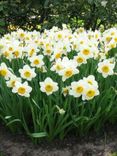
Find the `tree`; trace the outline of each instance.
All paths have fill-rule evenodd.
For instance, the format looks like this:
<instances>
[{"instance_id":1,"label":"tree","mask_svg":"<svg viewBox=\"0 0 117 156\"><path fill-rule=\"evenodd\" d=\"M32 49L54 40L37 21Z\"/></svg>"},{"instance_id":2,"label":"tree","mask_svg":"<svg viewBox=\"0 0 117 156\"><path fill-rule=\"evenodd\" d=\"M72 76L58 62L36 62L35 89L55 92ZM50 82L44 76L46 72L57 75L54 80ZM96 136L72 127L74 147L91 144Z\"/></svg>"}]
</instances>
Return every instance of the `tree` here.
<instances>
[{"instance_id":1,"label":"tree","mask_svg":"<svg viewBox=\"0 0 117 156\"><path fill-rule=\"evenodd\" d=\"M2 0L0 3L0 32L3 33L9 31L9 25L16 26L20 28L32 30L35 29L37 30L41 27L42 30L46 28L50 28L54 25L60 27L61 27L63 23L69 24L72 27L78 27L82 26L88 29L92 28L93 29L98 29L102 25L106 28L111 27L111 26L116 24L117 22L117 1L115 0L62 0Z\"/></svg>"}]
</instances>

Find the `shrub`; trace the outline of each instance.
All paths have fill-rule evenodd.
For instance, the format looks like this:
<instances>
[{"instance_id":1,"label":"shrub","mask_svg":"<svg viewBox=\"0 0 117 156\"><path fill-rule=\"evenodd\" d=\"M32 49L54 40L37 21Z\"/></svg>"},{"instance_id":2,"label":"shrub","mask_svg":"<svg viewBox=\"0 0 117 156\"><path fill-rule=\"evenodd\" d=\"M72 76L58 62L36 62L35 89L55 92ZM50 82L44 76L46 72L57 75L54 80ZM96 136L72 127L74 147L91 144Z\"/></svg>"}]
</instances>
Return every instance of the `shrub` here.
<instances>
[{"instance_id":1,"label":"shrub","mask_svg":"<svg viewBox=\"0 0 117 156\"><path fill-rule=\"evenodd\" d=\"M50 29L54 26L62 27L62 23L69 24L71 28L85 27L85 29L90 29L90 28L94 30L103 27L106 29L110 27L115 26L117 22L117 12L116 14L117 6L117 1L115 0L84 0L1 0L0 3L0 33L3 34L7 32L12 30L16 30L16 28L21 28L27 30L39 30L41 26L41 31L42 31L46 28Z\"/></svg>"},{"instance_id":2,"label":"shrub","mask_svg":"<svg viewBox=\"0 0 117 156\"><path fill-rule=\"evenodd\" d=\"M51 139L58 137L62 138L71 132L78 134L87 134L91 129L98 131L106 123L112 123L117 121L117 71L116 56L117 48L116 50L117 38L117 28L112 28L107 30L102 33L99 31L87 31L82 28L77 29L73 32L63 24L63 30L55 27L49 30L46 30L42 33L35 31L30 32L21 30L4 35L0 41L0 116L3 122L14 132L24 132L32 138L48 137L46 138Z\"/></svg>"}]
</instances>

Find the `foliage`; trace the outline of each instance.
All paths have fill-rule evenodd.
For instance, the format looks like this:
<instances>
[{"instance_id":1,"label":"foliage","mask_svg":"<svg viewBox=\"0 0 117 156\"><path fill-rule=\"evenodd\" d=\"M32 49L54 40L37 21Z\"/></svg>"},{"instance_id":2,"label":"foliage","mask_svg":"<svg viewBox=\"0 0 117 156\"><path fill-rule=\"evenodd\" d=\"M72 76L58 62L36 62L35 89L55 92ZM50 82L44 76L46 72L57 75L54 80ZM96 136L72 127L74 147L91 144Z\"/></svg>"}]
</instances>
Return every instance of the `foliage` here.
<instances>
[{"instance_id":1,"label":"foliage","mask_svg":"<svg viewBox=\"0 0 117 156\"><path fill-rule=\"evenodd\" d=\"M0 1L0 29L1 33L4 33L10 29L15 29L18 27L29 30L40 29L40 25L43 31L46 28L51 28L53 25L61 27L62 23L69 24L70 24L71 27L75 28L83 26L87 29L98 29L102 25L106 28L110 27L116 24L117 22L117 16L116 12L117 8L117 4L116 0L85 0L33 0L4 0Z\"/></svg>"}]
</instances>

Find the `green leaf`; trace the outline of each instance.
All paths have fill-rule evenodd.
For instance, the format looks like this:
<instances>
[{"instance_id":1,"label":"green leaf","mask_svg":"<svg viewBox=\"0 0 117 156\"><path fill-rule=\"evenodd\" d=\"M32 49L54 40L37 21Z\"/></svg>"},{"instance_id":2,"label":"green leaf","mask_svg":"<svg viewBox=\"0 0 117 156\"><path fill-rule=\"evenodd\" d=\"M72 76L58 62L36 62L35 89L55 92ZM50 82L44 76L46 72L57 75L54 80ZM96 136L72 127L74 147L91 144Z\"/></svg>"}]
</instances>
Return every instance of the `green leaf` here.
<instances>
[{"instance_id":1,"label":"green leaf","mask_svg":"<svg viewBox=\"0 0 117 156\"><path fill-rule=\"evenodd\" d=\"M4 20L0 20L0 26L5 26L5 24Z\"/></svg>"},{"instance_id":2,"label":"green leaf","mask_svg":"<svg viewBox=\"0 0 117 156\"><path fill-rule=\"evenodd\" d=\"M94 2L94 0L88 0L89 5L90 4L93 4Z\"/></svg>"},{"instance_id":3,"label":"green leaf","mask_svg":"<svg viewBox=\"0 0 117 156\"><path fill-rule=\"evenodd\" d=\"M12 117L13 116L5 116L5 118L6 120Z\"/></svg>"},{"instance_id":4,"label":"green leaf","mask_svg":"<svg viewBox=\"0 0 117 156\"><path fill-rule=\"evenodd\" d=\"M109 57L113 57L117 55L117 47L115 48L114 48L110 50L109 49L108 55L109 53Z\"/></svg>"},{"instance_id":5,"label":"green leaf","mask_svg":"<svg viewBox=\"0 0 117 156\"><path fill-rule=\"evenodd\" d=\"M50 0L46 0L44 4L45 9L47 6L48 8L49 1Z\"/></svg>"},{"instance_id":6,"label":"green leaf","mask_svg":"<svg viewBox=\"0 0 117 156\"><path fill-rule=\"evenodd\" d=\"M38 133L33 133L29 135L34 138L40 138L48 136L47 135L47 133L45 132L42 132Z\"/></svg>"},{"instance_id":7,"label":"green leaf","mask_svg":"<svg viewBox=\"0 0 117 156\"><path fill-rule=\"evenodd\" d=\"M21 120L19 119L15 119L7 123L7 127L8 126L16 122L21 122Z\"/></svg>"}]
</instances>

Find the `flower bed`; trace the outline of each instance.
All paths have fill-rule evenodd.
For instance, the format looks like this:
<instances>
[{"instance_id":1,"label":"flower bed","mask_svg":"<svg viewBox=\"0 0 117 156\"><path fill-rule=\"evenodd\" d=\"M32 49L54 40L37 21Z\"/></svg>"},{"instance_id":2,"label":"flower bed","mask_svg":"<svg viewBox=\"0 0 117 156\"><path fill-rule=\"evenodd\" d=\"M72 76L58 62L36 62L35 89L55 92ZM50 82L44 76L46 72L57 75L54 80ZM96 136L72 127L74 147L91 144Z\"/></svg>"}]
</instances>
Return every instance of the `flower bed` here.
<instances>
[{"instance_id":1,"label":"flower bed","mask_svg":"<svg viewBox=\"0 0 117 156\"><path fill-rule=\"evenodd\" d=\"M117 51L116 47L117 43L117 28L112 28L102 33L99 31L87 31L82 28L76 29L74 32L66 27L59 29L55 26L50 30L46 30L42 33L36 31L30 32L19 30L3 36L0 40L0 116L3 122L14 132L24 132L33 139L38 139L44 137L51 139L57 137L61 138L65 137L68 133L73 132L71 133L86 134L91 128L94 130L100 130L103 125L108 122L113 123L117 121L117 76L116 74L117 70L116 57Z\"/></svg>"}]
</instances>

